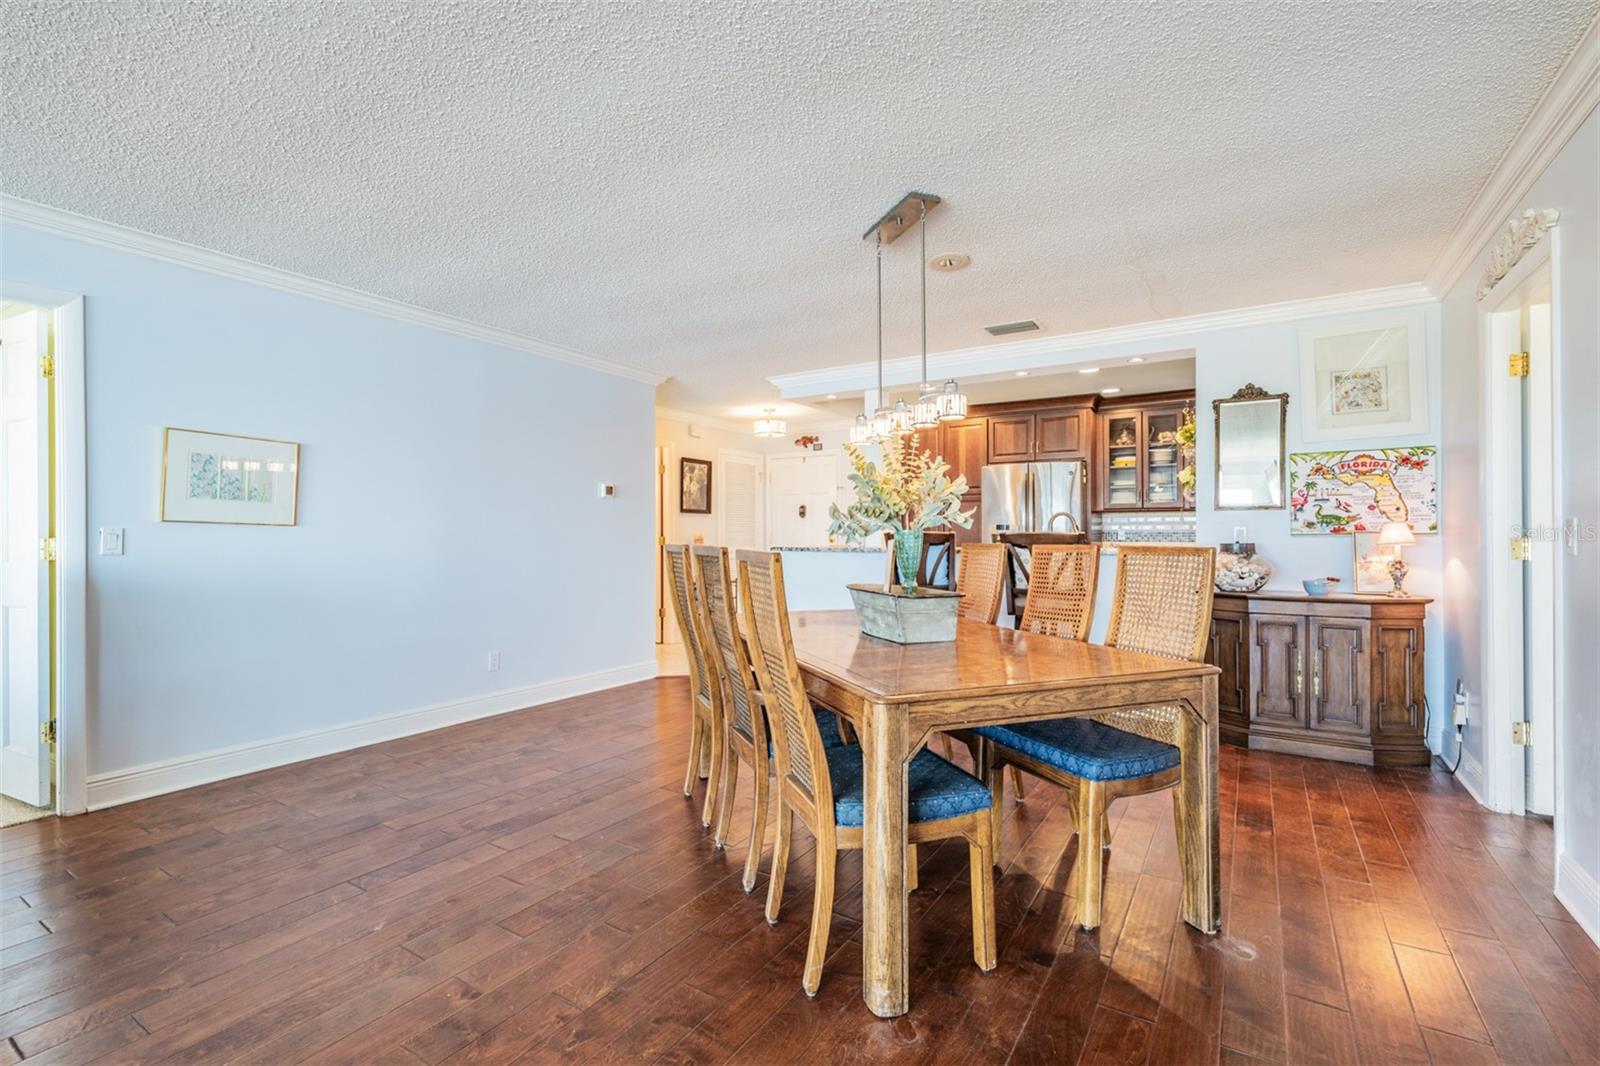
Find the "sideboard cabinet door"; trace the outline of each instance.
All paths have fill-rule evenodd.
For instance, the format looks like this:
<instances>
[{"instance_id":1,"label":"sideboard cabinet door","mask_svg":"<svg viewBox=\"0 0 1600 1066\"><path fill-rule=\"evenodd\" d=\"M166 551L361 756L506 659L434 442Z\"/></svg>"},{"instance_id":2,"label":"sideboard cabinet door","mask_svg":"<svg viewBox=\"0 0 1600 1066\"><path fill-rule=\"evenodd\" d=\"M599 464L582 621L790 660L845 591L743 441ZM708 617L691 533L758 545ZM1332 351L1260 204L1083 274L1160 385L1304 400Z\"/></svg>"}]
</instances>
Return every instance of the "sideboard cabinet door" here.
<instances>
[{"instance_id":1,"label":"sideboard cabinet door","mask_svg":"<svg viewBox=\"0 0 1600 1066\"><path fill-rule=\"evenodd\" d=\"M1308 725L1312 730L1365 736L1369 733L1370 621L1356 618L1314 618L1310 621L1309 644L1311 701Z\"/></svg>"},{"instance_id":2,"label":"sideboard cabinet door","mask_svg":"<svg viewBox=\"0 0 1600 1066\"><path fill-rule=\"evenodd\" d=\"M1250 618L1250 680L1254 699L1250 709L1250 721L1302 727L1306 724L1303 695L1305 688L1303 653L1306 641L1307 619L1296 615L1255 614Z\"/></svg>"}]
</instances>

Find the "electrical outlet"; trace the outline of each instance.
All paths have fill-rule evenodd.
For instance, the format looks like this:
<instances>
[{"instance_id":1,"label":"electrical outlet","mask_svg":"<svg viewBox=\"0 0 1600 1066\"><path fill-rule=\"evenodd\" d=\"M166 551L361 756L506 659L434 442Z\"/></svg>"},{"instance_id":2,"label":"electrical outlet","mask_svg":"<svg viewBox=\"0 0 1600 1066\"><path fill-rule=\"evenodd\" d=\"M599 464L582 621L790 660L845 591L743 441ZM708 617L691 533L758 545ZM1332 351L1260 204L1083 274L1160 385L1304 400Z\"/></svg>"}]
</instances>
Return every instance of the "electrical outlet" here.
<instances>
[{"instance_id":1,"label":"electrical outlet","mask_svg":"<svg viewBox=\"0 0 1600 1066\"><path fill-rule=\"evenodd\" d=\"M1453 703L1453 725L1457 728L1462 728L1467 724L1469 716L1469 701L1463 683L1458 681Z\"/></svg>"},{"instance_id":2,"label":"electrical outlet","mask_svg":"<svg viewBox=\"0 0 1600 1066\"><path fill-rule=\"evenodd\" d=\"M501 667L501 653L498 651L492 651L488 653L487 662L487 668L489 672L498 672Z\"/></svg>"}]
</instances>

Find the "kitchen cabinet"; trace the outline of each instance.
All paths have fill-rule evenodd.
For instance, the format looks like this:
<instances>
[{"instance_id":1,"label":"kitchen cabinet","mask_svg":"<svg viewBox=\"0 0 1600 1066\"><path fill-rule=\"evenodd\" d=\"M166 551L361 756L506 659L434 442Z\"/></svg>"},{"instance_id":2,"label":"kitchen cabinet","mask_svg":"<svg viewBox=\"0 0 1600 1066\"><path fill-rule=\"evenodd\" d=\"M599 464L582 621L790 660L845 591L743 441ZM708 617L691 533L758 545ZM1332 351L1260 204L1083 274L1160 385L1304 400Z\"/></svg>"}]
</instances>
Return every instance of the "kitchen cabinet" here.
<instances>
[{"instance_id":1,"label":"kitchen cabinet","mask_svg":"<svg viewBox=\"0 0 1600 1066\"><path fill-rule=\"evenodd\" d=\"M1009 410L988 413L987 461L991 463L1086 459L1088 455L1093 414L1092 403L1084 403L1027 410L1010 410L1017 405L1003 405Z\"/></svg>"},{"instance_id":2,"label":"kitchen cabinet","mask_svg":"<svg viewBox=\"0 0 1600 1066\"><path fill-rule=\"evenodd\" d=\"M1426 746L1423 677L1426 598L1342 595L1314 597L1292 592L1222 593L1215 594L1208 661L1219 667L1219 719L1223 741L1251 748L1372 765L1426 766L1431 758Z\"/></svg>"},{"instance_id":3,"label":"kitchen cabinet","mask_svg":"<svg viewBox=\"0 0 1600 1066\"><path fill-rule=\"evenodd\" d=\"M1181 510L1185 499L1177 475L1183 464L1183 454L1176 435L1183 422L1185 406L1193 400L1189 398L1101 409L1098 416L1100 431L1096 457L1099 511Z\"/></svg>"},{"instance_id":4,"label":"kitchen cabinet","mask_svg":"<svg viewBox=\"0 0 1600 1066\"><path fill-rule=\"evenodd\" d=\"M981 418L972 418L961 421L942 423L938 426L918 431L915 435L917 449L942 459L949 469L948 476L953 480L959 477L966 477L967 489L962 498L962 510L975 512L971 529L954 529L957 545L978 540L981 535L981 471L986 462L987 446L987 421Z\"/></svg>"}]
</instances>

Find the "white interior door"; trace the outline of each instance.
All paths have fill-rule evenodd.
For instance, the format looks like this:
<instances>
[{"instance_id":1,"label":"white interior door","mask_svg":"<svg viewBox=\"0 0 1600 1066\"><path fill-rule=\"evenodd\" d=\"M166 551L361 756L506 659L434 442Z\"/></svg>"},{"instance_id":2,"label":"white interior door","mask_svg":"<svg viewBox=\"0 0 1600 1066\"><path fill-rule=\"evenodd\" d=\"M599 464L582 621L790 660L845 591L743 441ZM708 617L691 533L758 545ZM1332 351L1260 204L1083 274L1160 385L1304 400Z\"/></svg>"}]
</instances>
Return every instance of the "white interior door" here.
<instances>
[{"instance_id":1,"label":"white interior door","mask_svg":"<svg viewBox=\"0 0 1600 1066\"><path fill-rule=\"evenodd\" d=\"M50 748L41 735L50 715L49 564L41 557L40 542L48 533L49 446L48 382L40 373L40 361L48 352L47 322L42 312L32 311L0 320L0 504L0 662L0 792L40 808L50 804Z\"/></svg>"},{"instance_id":2,"label":"white interior door","mask_svg":"<svg viewBox=\"0 0 1600 1066\"><path fill-rule=\"evenodd\" d=\"M771 544L776 547L806 547L825 546L828 542L829 506L838 499L841 478L838 454L811 453L789 456L768 457L767 465L768 530Z\"/></svg>"},{"instance_id":3,"label":"white interior door","mask_svg":"<svg viewBox=\"0 0 1600 1066\"><path fill-rule=\"evenodd\" d=\"M714 503L718 516L718 540L731 551L741 550L762 550L767 547L763 517L763 457L759 454L719 449L716 460L721 471L721 504Z\"/></svg>"}]
</instances>

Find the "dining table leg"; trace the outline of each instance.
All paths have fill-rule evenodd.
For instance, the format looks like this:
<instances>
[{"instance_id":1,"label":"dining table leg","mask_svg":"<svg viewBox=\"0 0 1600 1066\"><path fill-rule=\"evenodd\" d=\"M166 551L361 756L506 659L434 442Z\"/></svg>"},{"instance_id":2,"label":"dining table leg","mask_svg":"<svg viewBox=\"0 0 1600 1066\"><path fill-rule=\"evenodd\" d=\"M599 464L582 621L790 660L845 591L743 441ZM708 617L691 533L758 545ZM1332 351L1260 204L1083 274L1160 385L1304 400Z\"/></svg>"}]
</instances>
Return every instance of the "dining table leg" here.
<instances>
[{"instance_id":1,"label":"dining table leg","mask_svg":"<svg viewBox=\"0 0 1600 1066\"><path fill-rule=\"evenodd\" d=\"M1175 803L1180 859L1183 877L1182 918L1189 924L1206 933L1216 933L1220 927L1220 842L1218 824L1219 736L1216 674L1209 674L1196 680L1188 709L1180 718L1179 740L1181 768Z\"/></svg>"},{"instance_id":2,"label":"dining table leg","mask_svg":"<svg viewBox=\"0 0 1600 1066\"><path fill-rule=\"evenodd\" d=\"M908 809L907 805L908 733L904 709L894 705L868 702L863 708L861 739L864 766L863 885L863 997L870 1010L879 1017L897 1017L909 1010L906 877Z\"/></svg>"}]
</instances>

